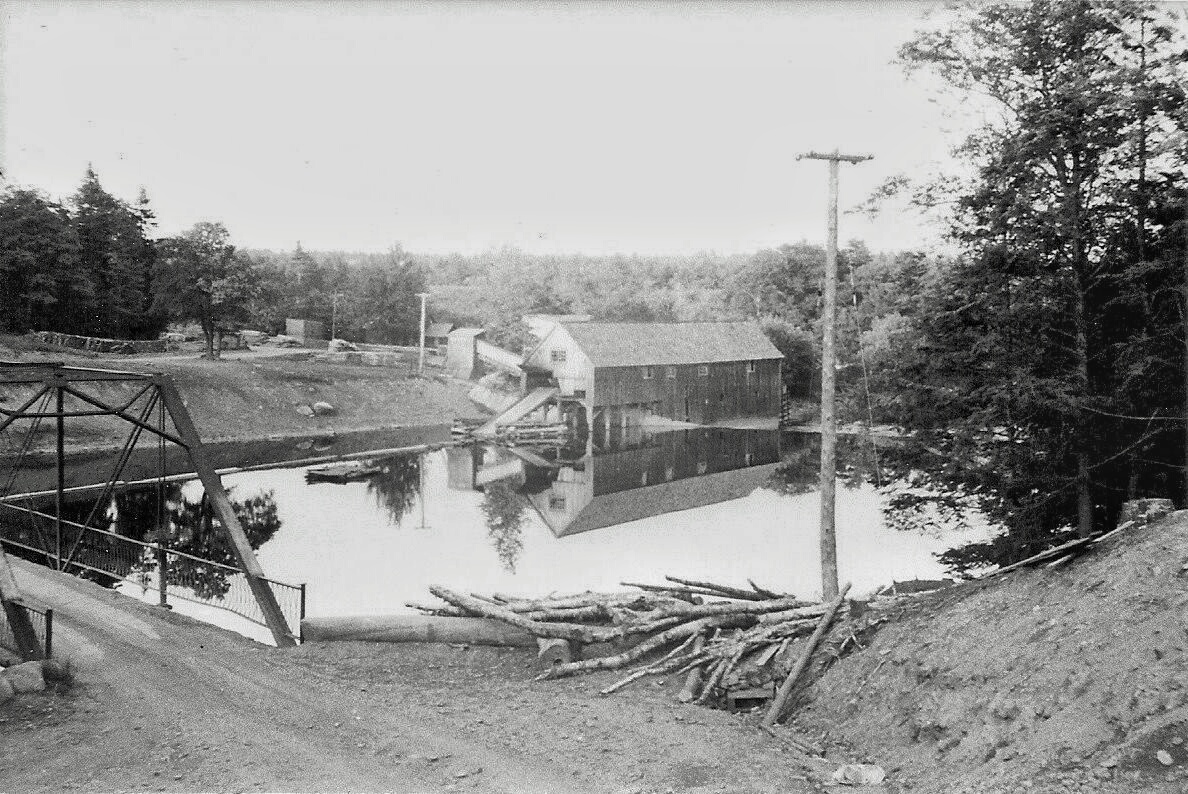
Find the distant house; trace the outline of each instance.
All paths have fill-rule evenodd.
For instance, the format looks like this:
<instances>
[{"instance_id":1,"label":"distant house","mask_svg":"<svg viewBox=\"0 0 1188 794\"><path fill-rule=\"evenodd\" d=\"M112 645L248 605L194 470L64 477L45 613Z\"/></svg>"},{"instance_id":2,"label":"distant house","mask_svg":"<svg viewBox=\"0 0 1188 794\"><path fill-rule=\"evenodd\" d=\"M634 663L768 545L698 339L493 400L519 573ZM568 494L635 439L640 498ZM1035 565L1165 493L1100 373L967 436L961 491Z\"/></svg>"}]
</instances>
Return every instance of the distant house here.
<instances>
[{"instance_id":1,"label":"distant house","mask_svg":"<svg viewBox=\"0 0 1188 794\"><path fill-rule=\"evenodd\" d=\"M619 417L624 424L632 414L649 414L704 424L744 416L777 416L780 409L782 355L768 340L756 322L646 323L557 322L534 349L525 356L526 388L555 385L561 401L580 402L591 425L598 420L609 425Z\"/></svg>"},{"instance_id":2,"label":"distant house","mask_svg":"<svg viewBox=\"0 0 1188 794\"><path fill-rule=\"evenodd\" d=\"M303 344L325 340L326 338L325 326L323 322L297 318L286 318L286 335L300 340Z\"/></svg>"},{"instance_id":3,"label":"distant house","mask_svg":"<svg viewBox=\"0 0 1188 794\"><path fill-rule=\"evenodd\" d=\"M428 348L435 349L438 354L445 355L448 344L448 337L450 333L455 327L453 323L438 322L427 324L425 336L425 343Z\"/></svg>"}]
</instances>

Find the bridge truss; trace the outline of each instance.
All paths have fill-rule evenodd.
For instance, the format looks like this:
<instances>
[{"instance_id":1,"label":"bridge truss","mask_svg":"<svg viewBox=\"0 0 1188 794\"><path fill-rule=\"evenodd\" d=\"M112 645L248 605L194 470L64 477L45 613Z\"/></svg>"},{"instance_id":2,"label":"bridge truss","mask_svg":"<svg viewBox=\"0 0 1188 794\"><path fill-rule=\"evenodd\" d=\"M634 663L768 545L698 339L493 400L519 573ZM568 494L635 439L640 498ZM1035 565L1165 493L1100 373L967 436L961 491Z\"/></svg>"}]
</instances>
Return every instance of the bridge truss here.
<instances>
[{"instance_id":1,"label":"bridge truss","mask_svg":"<svg viewBox=\"0 0 1188 794\"><path fill-rule=\"evenodd\" d=\"M30 524L19 537L0 528L0 600L10 621L20 622L19 609L9 607L20 602L12 576L4 576L3 545L24 550L55 569L123 576L130 570L156 569L154 584L164 600L170 562L182 564L197 576L188 591L192 599L227 609L268 627L278 646L291 646L297 641L285 613L276 595L280 590L288 606L304 611L304 588L267 579L218 474L214 469L176 385L168 375L88 368L48 362L0 362L0 437L20 423L29 423L0 488L0 514L23 513ZM238 565L232 566L169 549L160 541L148 544L96 526L103 521L120 477L144 433L156 438L158 449L158 521L162 521L166 443L182 448L202 485L213 519L209 524L219 527ZM71 491L95 490L66 488L66 421L109 416L128 428L128 435L93 506L82 522L65 518L64 501ZM36 507L28 494L13 494L20 473L28 471L33 443L48 421L53 423L56 487L47 493L55 501L51 512ZM244 580L250 593L237 604L228 599L227 575ZM211 577L219 578L220 586L211 588ZM104 395L120 393L120 402ZM21 402L11 408L14 393Z\"/></svg>"}]
</instances>

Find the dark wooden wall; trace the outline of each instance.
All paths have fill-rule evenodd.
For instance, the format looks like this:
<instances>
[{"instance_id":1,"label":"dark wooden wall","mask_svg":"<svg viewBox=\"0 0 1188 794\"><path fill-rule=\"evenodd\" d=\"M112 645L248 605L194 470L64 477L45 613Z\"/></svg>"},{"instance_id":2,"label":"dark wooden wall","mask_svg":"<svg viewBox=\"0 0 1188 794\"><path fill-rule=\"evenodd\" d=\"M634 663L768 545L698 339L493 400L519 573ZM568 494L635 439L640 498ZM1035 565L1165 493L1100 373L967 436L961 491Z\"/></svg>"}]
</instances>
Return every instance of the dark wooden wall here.
<instances>
[{"instance_id":1,"label":"dark wooden wall","mask_svg":"<svg viewBox=\"0 0 1188 794\"><path fill-rule=\"evenodd\" d=\"M710 364L707 376L698 376L698 364L676 365L675 377L668 377L668 367L661 365L653 366L650 379L645 377L644 367L605 367L595 369L594 407L643 406L652 405L660 415L675 419L703 423L743 416L777 416L780 409L781 380L780 375L781 361L775 359L755 361L755 372L748 373L746 361Z\"/></svg>"}]
</instances>

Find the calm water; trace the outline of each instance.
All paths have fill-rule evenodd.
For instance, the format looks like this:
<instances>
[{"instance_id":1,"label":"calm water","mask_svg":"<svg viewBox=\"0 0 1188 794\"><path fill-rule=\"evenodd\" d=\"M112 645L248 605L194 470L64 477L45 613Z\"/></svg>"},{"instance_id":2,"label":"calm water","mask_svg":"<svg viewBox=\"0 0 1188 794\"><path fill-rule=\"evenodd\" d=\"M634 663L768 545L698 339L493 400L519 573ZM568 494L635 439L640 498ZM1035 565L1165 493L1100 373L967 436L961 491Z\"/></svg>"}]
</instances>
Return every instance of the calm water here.
<instances>
[{"instance_id":1,"label":"calm water","mask_svg":"<svg viewBox=\"0 0 1188 794\"><path fill-rule=\"evenodd\" d=\"M811 597L819 596L818 543L817 438L776 431L695 430L607 439L599 447L521 456L498 446L449 449L385 461L385 472L368 481L342 484L307 483L304 469L280 469L225 477L235 499L271 492L281 527L257 549L262 566L271 578L309 584L308 615L378 614L405 611L405 601L431 601L426 587L436 583L468 592L545 593L620 589L623 581L661 583L665 574L744 585L748 578L768 587ZM944 572L933 555L969 537L937 537L892 530L885 525L880 496L860 475L838 481L837 526L840 577L861 594L896 579L940 577ZM195 498L201 487L190 484L185 496Z\"/></svg>"},{"instance_id":2,"label":"calm water","mask_svg":"<svg viewBox=\"0 0 1188 794\"><path fill-rule=\"evenodd\" d=\"M767 587L812 598L820 595L817 480L819 444L818 436L765 430L693 429L651 433L637 428L592 438L582 447L518 450L492 446L453 448L382 459L383 471L364 481L341 484L306 482L307 469L271 469L223 477L267 576L281 581L308 584L307 615L320 616L405 612L407 601L429 602L428 585L439 584L467 592L539 595L590 590L620 590L624 581L662 583L666 574L744 586L749 578ZM869 483L872 455L865 443L851 438L840 443L836 519L840 576L860 596L894 580L941 577L944 573L934 554L976 538L967 533L924 534L890 529L883 514L884 496ZM168 485L166 499L171 549L231 562L230 552L204 529L200 484ZM119 533L146 540L160 508L154 486L117 495L105 515L109 526ZM268 632L224 611L176 600L175 609L266 641ZM198 585L218 589L219 583L199 566L188 572ZM119 590L155 602L156 593L125 582ZM70 519L83 520L91 502L68 505ZM387 439L376 438L372 448L392 446Z\"/></svg>"}]
</instances>

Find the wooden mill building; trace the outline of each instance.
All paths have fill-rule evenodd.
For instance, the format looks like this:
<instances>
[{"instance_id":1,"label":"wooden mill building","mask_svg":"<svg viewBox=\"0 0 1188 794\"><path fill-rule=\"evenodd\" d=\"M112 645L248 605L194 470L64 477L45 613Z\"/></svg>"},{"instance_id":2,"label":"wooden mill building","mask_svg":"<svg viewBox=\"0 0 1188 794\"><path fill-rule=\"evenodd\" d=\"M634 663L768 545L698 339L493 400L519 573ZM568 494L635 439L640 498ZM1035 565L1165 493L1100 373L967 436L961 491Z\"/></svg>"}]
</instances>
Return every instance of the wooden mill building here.
<instances>
[{"instance_id":1,"label":"wooden mill building","mask_svg":"<svg viewBox=\"0 0 1188 794\"><path fill-rule=\"evenodd\" d=\"M703 424L747 416L778 416L781 402L781 355L754 322L645 323L563 322L555 324L523 361L527 389L556 386L560 401L582 404L588 424L628 422L631 415L653 415Z\"/></svg>"}]
</instances>

